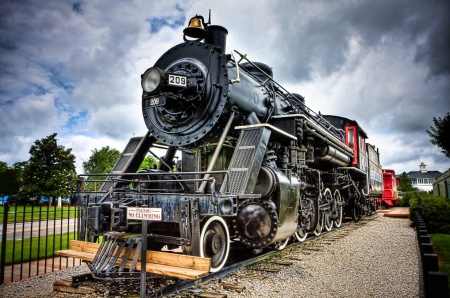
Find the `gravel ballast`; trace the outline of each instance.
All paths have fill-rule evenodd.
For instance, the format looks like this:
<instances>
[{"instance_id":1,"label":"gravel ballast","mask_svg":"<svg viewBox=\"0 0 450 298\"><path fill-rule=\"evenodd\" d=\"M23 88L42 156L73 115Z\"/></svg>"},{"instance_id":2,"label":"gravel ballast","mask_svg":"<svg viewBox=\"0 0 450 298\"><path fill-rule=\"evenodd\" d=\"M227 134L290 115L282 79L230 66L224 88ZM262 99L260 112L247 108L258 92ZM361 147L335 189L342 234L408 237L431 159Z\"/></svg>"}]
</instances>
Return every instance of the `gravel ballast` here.
<instances>
[{"instance_id":1,"label":"gravel ballast","mask_svg":"<svg viewBox=\"0 0 450 298\"><path fill-rule=\"evenodd\" d=\"M391 218L375 215L357 223L353 223L322 236L316 240L307 242L301 245L283 250L270 259L242 269L227 277L200 285L195 288L167 296L169 297L193 297L202 291L225 294L229 297L393 297L419 297L419 271L414 231L408 219ZM84 265L25 280L0 286L0 297L71 297L75 298L100 297L139 297L139 280L125 286L118 282L89 282L82 284L97 289L96 294L72 294L53 291L53 282L60 279L87 272L88 268ZM174 283L175 279L158 279L158 285ZM239 286L234 290L226 290L228 284ZM260 271L268 268L279 269L279 272ZM277 260L285 263L277 264ZM149 280L149 284L157 281Z\"/></svg>"}]
</instances>

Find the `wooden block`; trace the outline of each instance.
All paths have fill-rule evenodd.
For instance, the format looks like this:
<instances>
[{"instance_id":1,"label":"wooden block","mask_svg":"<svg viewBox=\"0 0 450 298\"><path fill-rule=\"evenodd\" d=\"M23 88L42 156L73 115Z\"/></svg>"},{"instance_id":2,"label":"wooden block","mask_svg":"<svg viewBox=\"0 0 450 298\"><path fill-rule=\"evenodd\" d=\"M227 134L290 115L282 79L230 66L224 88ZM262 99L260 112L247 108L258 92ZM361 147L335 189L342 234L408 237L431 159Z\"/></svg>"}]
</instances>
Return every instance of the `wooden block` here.
<instances>
[{"instance_id":1,"label":"wooden block","mask_svg":"<svg viewBox=\"0 0 450 298\"><path fill-rule=\"evenodd\" d=\"M280 270L281 269L266 268L261 268L259 269L253 269L256 270L260 271L273 272L279 272Z\"/></svg>"},{"instance_id":2,"label":"wooden block","mask_svg":"<svg viewBox=\"0 0 450 298\"><path fill-rule=\"evenodd\" d=\"M289 266L293 264L293 262L281 261L274 261L276 262L272 262L275 264Z\"/></svg>"},{"instance_id":3,"label":"wooden block","mask_svg":"<svg viewBox=\"0 0 450 298\"><path fill-rule=\"evenodd\" d=\"M95 293L95 289L90 287L84 286L73 286L72 283L71 279L61 279L63 280L58 280L54 282L53 286L53 290L55 291L71 293L80 294L90 294Z\"/></svg>"},{"instance_id":4,"label":"wooden block","mask_svg":"<svg viewBox=\"0 0 450 298\"><path fill-rule=\"evenodd\" d=\"M240 293L246 288L242 285L236 284L225 283L222 283L222 286L224 290L232 290L237 292Z\"/></svg>"},{"instance_id":5,"label":"wooden block","mask_svg":"<svg viewBox=\"0 0 450 298\"><path fill-rule=\"evenodd\" d=\"M246 278L264 279L266 278L266 277L262 275L258 274L249 274L244 276Z\"/></svg>"},{"instance_id":6,"label":"wooden block","mask_svg":"<svg viewBox=\"0 0 450 298\"><path fill-rule=\"evenodd\" d=\"M203 292L198 294L197 293L196 297L215 298L227 298L227 296L226 294L218 293L207 292Z\"/></svg>"}]
</instances>

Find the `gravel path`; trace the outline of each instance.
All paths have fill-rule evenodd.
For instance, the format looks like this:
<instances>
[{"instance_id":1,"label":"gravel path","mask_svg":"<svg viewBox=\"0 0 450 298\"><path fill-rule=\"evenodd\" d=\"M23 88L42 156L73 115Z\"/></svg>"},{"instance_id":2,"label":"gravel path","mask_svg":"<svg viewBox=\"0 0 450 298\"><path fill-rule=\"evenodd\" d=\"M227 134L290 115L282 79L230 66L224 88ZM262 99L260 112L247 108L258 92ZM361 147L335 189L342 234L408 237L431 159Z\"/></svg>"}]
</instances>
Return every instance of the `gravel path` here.
<instances>
[{"instance_id":1,"label":"gravel path","mask_svg":"<svg viewBox=\"0 0 450 298\"><path fill-rule=\"evenodd\" d=\"M309 241L302 245L286 249L277 254L271 259L240 270L229 277L203 284L195 288L171 295L168 297L193 297L202 291L225 294L229 297L391 297L419 297L419 273L414 231L408 219L390 218L376 215L366 220L352 224L327 234L314 241ZM73 298L108 297L139 297L139 281L124 288L119 282L110 282L106 285L99 282L84 284L97 289L96 294L71 294L52 291L53 281L88 271L86 266L81 266L10 284L0 286L0 297L66 297ZM223 289L228 283L244 287L242 292ZM157 282L163 284L173 283L174 279L162 279ZM279 272L259 271L266 268L280 269ZM276 261L285 261L293 264L283 265L275 264Z\"/></svg>"}]
</instances>

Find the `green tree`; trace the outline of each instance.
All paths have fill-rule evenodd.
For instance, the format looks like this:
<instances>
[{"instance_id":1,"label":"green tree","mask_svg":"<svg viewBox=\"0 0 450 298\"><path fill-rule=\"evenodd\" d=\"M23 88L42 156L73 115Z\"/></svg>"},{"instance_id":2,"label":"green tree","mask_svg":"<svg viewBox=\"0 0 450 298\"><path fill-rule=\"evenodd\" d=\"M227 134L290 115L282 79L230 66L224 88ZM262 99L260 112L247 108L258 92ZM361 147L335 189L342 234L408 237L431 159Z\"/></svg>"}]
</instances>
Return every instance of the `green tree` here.
<instances>
[{"instance_id":1,"label":"green tree","mask_svg":"<svg viewBox=\"0 0 450 298\"><path fill-rule=\"evenodd\" d=\"M9 168L5 162L0 162L0 194L13 196L18 194L22 186L22 179L23 167L20 165L27 162L16 163Z\"/></svg>"},{"instance_id":2,"label":"green tree","mask_svg":"<svg viewBox=\"0 0 450 298\"><path fill-rule=\"evenodd\" d=\"M430 130L426 130L428 134L431 138L430 142L434 145L436 145L442 149L441 153L444 153L446 157L450 158L450 112L448 112L442 120L440 117L437 119L433 116L433 121L436 127L430 126Z\"/></svg>"},{"instance_id":3,"label":"green tree","mask_svg":"<svg viewBox=\"0 0 450 298\"><path fill-rule=\"evenodd\" d=\"M400 177L400 181L399 185L397 189L400 191L407 192L405 191L410 191L414 190L414 187L413 187L409 178L406 172L403 172Z\"/></svg>"},{"instance_id":4,"label":"green tree","mask_svg":"<svg viewBox=\"0 0 450 298\"><path fill-rule=\"evenodd\" d=\"M46 195L51 197L66 196L69 194L69 189L65 186L69 183L70 176L75 176L75 156L71 153L72 149L65 149L65 147L57 144L56 133L40 140L36 140L29 150L30 156L28 164L25 168L23 174L23 187L21 193L26 196Z\"/></svg>"},{"instance_id":5,"label":"green tree","mask_svg":"<svg viewBox=\"0 0 450 298\"><path fill-rule=\"evenodd\" d=\"M6 162L0 161L0 173L7 170L8 168L8 164Z\"/></svg>"},{"instance_id":6,"label":"green tree","mask_svg":"<svg viewBox=\"0 0 450 298\"><path fill-rule=\"evenodd\" d=\"M120 152L116 149L107 146L102 148L99 150L95 149L91 150L92 154L88 160L83 162L82 166L85 173L89 174L96 173L110 173L120 156Z\"/></svg>"},{"instance_id":7,"label":"green tree","mask_svg":"<svg viewBox=\"0 0 450 298\"><path fill-rule=\"evenodd\" d=\"M156 168L158 164L158 163L155 159L155 158L149 155L144 158L144 159L138 170L153 168Z\"/></svg>"},{"instance_id":8,"label":"green tree","mask_svg":"<svg viewBox=\"0 0 450 298\"><path fill-rule=\"evenodd\" d=\"M82 164L84 172L87 174L102 173L110 173L120 156L120 152L116 149L108 147L102 147L99 151L98 149L91 150L92 154L89 159ZM96 191L101 186L96 182L92 183L86 183L86 190ZM97 176L93 177L88 177L88 180L102 180L106 178L106 176L102 176L100 177Z\"/></svg>"}]
</instances>

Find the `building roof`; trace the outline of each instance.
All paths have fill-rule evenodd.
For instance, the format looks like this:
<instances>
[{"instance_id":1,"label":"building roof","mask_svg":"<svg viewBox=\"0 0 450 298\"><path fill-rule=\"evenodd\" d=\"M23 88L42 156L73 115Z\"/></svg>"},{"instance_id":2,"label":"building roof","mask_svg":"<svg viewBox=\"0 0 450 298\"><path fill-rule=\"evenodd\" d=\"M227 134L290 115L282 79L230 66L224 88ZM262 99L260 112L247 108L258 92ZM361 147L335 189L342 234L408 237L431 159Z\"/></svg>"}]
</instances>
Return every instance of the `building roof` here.
<instances>
[{"instance_id":1,"label":"building roof","mask_svg":"<svg viewBox=\"0 0 450 298\"><path fill-rule=\"evenodd\" d=\"M429 171L425 172L417 171L411 171L407 173L407 174L409 178L436 178L443 174L442 173L438 171Z\"/></svg>"}]
</instances>

